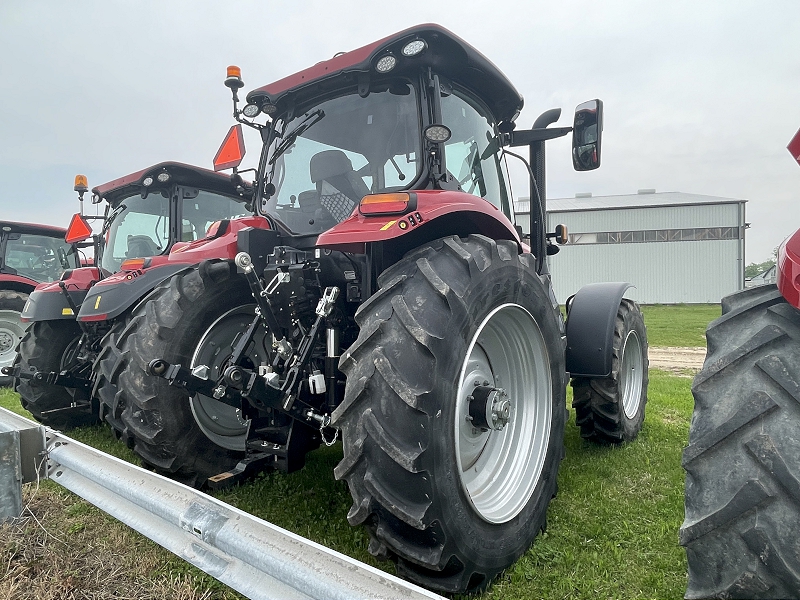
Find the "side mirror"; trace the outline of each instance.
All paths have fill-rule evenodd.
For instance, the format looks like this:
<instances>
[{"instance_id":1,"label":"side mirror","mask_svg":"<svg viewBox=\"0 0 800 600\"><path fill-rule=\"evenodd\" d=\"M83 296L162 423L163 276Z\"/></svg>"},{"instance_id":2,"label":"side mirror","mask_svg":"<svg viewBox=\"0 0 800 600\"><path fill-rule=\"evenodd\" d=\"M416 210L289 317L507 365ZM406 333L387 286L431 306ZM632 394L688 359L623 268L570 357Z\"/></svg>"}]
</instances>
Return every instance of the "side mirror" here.
<instances>
[{"instance_id":1,"label":"side mirror","mask_svg":"<svg viewBox=\"0 0 800 600\"><path fill-rule=\"evenodd\" d=\"M597 99L584 102L576 107L573 130L573 164L576 171L585 171L597 169L600 165L601 153L601 141L603 125L603 104L601 100Z\"/></svg>"}]
</instances>

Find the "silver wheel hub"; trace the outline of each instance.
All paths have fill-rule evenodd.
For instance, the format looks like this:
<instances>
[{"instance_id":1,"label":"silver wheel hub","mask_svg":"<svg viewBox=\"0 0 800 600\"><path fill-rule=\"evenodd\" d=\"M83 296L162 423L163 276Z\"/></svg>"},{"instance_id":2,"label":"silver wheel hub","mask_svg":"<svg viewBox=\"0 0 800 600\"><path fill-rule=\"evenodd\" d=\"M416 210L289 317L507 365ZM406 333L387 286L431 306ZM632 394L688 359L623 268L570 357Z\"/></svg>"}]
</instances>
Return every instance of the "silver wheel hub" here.
<instances>
[{"instance_id":1,"label":"silver wheel hub","mask_svg":"<svg viewBox=\"0 0 800 600\"><path fill-rule=\"evenodd\" d=\"M26 329L26 324L22 323L20 313L12 310L0 310L0 367L8 366L12 365L16 354L16 348Z\"/></svg>"},{"instance_id":2,"label":"silver wheel hub","mask_svg":"<svg viewBox=\"0 0 800 600\"><path fill-rule=\"evenodd\" d=\"M469 344L459 379L455 413L455 437L457 466L461 485L477 514L488 523L504 523L514 518L525 508L539 482L548 450L552 415L552 387L548 349L537 323L527 310L517 304L505 304L496 308L483 320Z\"/></svg>"},{"instance_id":3,"label":"silver wheel hub","mask_svg":"<svg viewBox=\"0 0 800 600\"><path fill-rule=\"evenodd\" d=\"M624 412L627 418L632 419L638 414L643 386L644 368L641 343L635 331L631 330L627 335L622 348L622 357L619 378L619 389L622 400Z\"/></svg>"},{"instance_id":4,"label":"silver wheel hub","mask_svg":"<svg viewBox=\"0 0 800 600\"><path fill-rule=\"evenodd\" d=\"M231 346L238 333L246 329L255 315L255 305L248 305L232 309L220 316L206 331L201 338L194 353L190 364L193 374L205 379L218 380L228 363L232 350ZM190 400L191 409L196 422L200 429L212 442L225 449L244 452L249 421L241 415L241 410L218 400L224 396L225 390L221 387L214 390L213 397L196 394ZM247 359L258 366L265 358L264 341L265 331L260 329L247 352Z\"/></svg>"},{"instance_id":5,"label":"silver wheel hub","mask_svg":"<svg viewBox=\"0 0 800 600\"><path fill-rule=\"evenodd\" d=\"M466 419L475 427L483 431L493 430L500 431L508 424L511 417L511 403L505 390L501 388L491 388L487 386L477 385L471 396L466 399L469 404L469 414Z\"/></svg>"}]
</instances>

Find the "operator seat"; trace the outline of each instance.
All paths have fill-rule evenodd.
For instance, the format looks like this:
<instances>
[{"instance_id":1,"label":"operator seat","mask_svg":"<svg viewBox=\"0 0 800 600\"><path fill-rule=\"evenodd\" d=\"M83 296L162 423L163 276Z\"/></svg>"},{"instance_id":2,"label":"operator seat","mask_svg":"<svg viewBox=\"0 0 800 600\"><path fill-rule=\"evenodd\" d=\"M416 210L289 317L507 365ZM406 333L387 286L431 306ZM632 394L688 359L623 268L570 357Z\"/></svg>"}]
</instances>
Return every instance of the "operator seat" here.
<instances>
[{"instance_id":1,"label":"operator seat","mask_svg":"<svg viewBox=\"0 0 800 600\"><path fill-rule=\"evenodd\" d=\"M310 160L310 172L311 180L316 186L319 202L336 221L340 222L349 217L353 210L364 196L370 194L370 190L363 180L355 171L349 158L340 150L327 150L315 154ZM301 209L304 199L301 194Z\"/></svg>"},{"instance_id":2,"label":"operator seat","mask_svg":"<svg viewBox=\"0 0 800 600\"><path fill-rule=\"evenodd\" d=\"M129 235L127 238L127 247L126 258L145 258L159 255L162 251L148 235Z\"/></svg>"}]
</instances>

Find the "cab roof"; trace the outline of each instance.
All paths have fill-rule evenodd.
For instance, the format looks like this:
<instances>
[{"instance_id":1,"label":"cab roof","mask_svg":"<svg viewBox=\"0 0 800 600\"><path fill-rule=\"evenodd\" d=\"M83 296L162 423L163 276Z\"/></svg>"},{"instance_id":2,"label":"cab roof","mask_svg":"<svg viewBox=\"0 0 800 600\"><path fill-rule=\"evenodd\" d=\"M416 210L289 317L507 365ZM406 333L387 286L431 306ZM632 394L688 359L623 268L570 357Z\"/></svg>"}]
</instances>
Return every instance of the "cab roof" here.
<instances>
[{"instance_id":1,"label":"cab roof","mask_svg":"<svg viewBox=\"0 0 800 600\"><path fill-rule=\"evenodd\" d=\"M341 54L294 74L252 91L247 96L247 101L261 106L268 105L277 106L280 112L293 102L302 101L307 97L348 85L362 85L364 81L393 79L399 75L409 76L420 72L421 68L431 67L436 73L471 91L486 103L498 122L513 121L523 106L523 98L504 74L487 58L471 45L440 25L434 24L422 24L407 29L357 49ZM404 45L415 39L424 40L428 47L418 56L406 57L401 52ZM387 75L375 71L375 63L388 54L392 54L397 60L396 66Z\"/></svg>"},{"instance_id":2,"label":"cab roof","mask_svg":"<svg viewBox=\"0 0 800 600\"><path fill-rule=\"evenodd\" d=\"M8 232L13 233L17 233L48 236L53 237L59 237L63 239L66 233L66 229L59 227L49 225L29 223L24 223L2 220L0 223L0 229L4 233Z\"/></svg>"},{"instance_id":3,"label":"cab roof","mask_svg":"<svg viewBox=\"0 0 800 600\"><path fill-rule=\"evenodd\" d=\"M152 190L160 190L176 183L228 195L234 198L239 197L237 185L231 181L230 175L220 173L207 169L183 163L170 161L160 163L92 188L93 203L98 203L104 200L113 205L119 199L141 191L144 187L142 181L148 176L152 176L155 181L148 187ZM169 173L170 177L168 181L164 183L158 182L157 175L163 172ZM241 202L245 202L245 198L241 198Z\"/></svg>"}]
</instances>

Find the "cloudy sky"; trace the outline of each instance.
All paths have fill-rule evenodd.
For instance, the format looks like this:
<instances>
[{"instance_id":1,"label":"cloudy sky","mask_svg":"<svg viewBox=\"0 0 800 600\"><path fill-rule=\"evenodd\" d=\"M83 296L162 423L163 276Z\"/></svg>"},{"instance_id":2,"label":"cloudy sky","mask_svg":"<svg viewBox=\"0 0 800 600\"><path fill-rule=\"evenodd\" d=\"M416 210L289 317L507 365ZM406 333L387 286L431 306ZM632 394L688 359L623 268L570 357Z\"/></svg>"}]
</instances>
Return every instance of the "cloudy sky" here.
<instances>
[{"instance_id":1,"label":"cloudy sky","mask_svg":"<svg viewBox=\"0 0 800 600\"><path fill-rule=\"evenodd\" d=\"M208 166L232 122L230 93L222 84L227 64L241 66L246 91L420 22L438 22L472 43L504 71L525 97L525 107L517 123L528 128L540 113L555 106L565 109L559 125L569 125L574 107L585 99L602 98L605 104L604 155L601 169L588 173L573 172L566 138L548 145L548 196L555 199L589 191L596 195L635 193L639 187L747 199L747 262L764 261L784 237L800 227L800 169L785 148L800 126L800 0L588 1L444 0L404 1L306 0L302 2L256 1L121 1L1 0L0 11L0 218L65 225L78 205L72 186L75 173L85 173L93 186L167 159ZM258 155L258 137L246 132L251 163ZM516 173L518 193L527 194L524 175Z\"/></svg>"}]
</instances>

